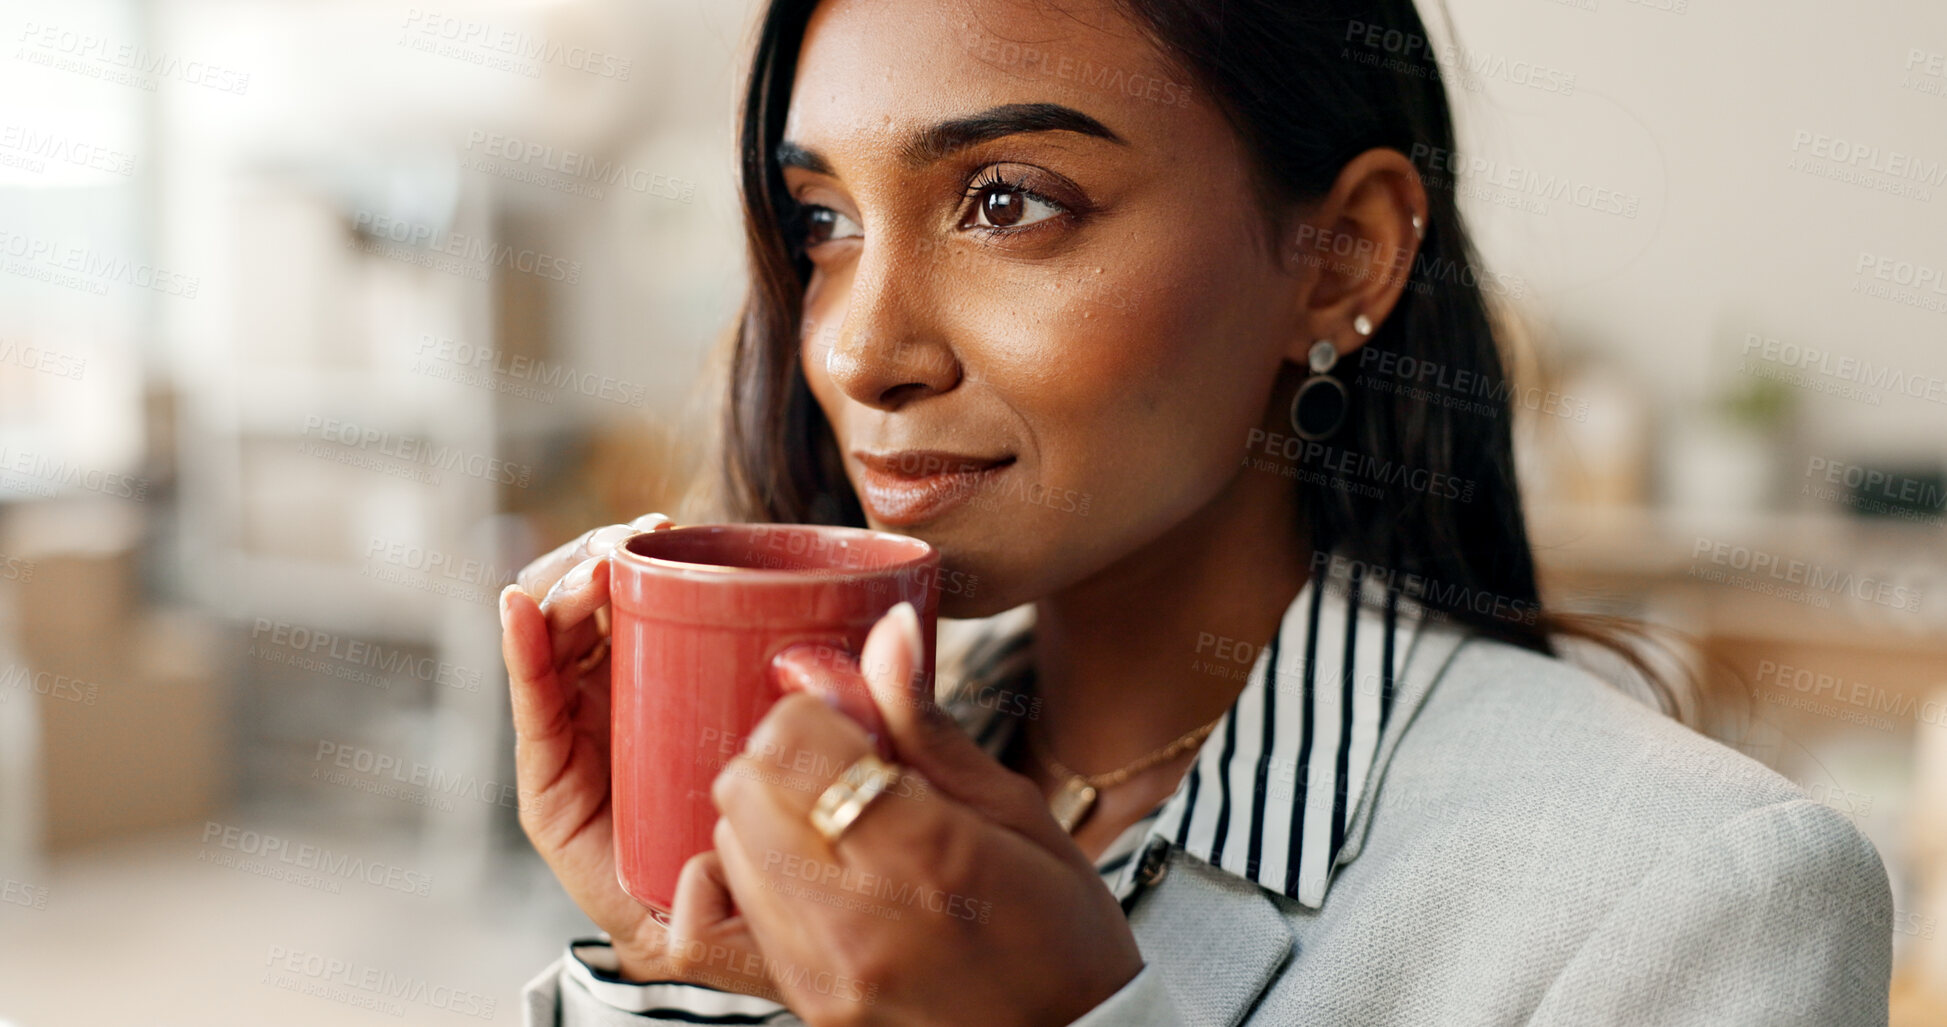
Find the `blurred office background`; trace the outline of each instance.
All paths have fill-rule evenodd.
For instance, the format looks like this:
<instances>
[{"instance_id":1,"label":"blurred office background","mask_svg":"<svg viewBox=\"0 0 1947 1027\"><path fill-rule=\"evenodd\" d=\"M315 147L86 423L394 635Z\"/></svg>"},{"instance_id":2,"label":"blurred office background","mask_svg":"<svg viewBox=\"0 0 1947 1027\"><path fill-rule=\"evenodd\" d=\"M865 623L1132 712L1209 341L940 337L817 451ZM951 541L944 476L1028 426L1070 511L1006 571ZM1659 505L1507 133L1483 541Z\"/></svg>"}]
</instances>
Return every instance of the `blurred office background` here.
<instances>
[{"instance_id":1,"label":"blurred office background","mask_svg":"<svg viewBox=\"0 0 1947 1027\"><path fill-rule=\"evenodd\" d=\"M743 288L732 122L750 0L462 0L419 6L370 0L14 0L0 5L0 890L0 1025L516 1022L518 987L587 926L527 848L516 823L494 594L529 558L589 527L672 506L695 470L709 399L698 386ZM1947 8L1914 0L1834 5L1711 0L1450 0L1459 40L1436 33L1462 120L1462 153L1414 155L1430 174L1455 174L1507 315L1519 378L1517 429L1546 587L1561 602L1670 624L1699 640L1690 658L1735 669L1749 713L1724 734L1856 821L1885 856L1897 894L1895 1024L1947 1023L1947 345ZM331 984L370 969L418 987L405 1002Z\"/></svg>"}]
</instances>

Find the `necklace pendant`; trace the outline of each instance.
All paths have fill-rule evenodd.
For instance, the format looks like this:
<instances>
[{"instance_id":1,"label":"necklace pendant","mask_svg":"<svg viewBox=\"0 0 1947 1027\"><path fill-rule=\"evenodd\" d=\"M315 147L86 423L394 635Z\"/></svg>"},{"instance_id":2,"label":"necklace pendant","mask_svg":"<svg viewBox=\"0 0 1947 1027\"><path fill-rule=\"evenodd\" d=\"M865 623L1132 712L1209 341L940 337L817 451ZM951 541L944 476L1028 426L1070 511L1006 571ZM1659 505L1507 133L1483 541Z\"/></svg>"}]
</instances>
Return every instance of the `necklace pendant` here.
<instances>
[{"instance_id":1,"label":"necklace pendant","mask_svg":"<svg viewBox=\"0 0 1947 1027\"><path fill-rule=\"evenodd\" d=\"M1086 817L1097 797L1097 790L1079 777L1069 777L1050 801L1050 810L1065 832L1072 834L1078 824Z\"/></svg>"}]
</instances>

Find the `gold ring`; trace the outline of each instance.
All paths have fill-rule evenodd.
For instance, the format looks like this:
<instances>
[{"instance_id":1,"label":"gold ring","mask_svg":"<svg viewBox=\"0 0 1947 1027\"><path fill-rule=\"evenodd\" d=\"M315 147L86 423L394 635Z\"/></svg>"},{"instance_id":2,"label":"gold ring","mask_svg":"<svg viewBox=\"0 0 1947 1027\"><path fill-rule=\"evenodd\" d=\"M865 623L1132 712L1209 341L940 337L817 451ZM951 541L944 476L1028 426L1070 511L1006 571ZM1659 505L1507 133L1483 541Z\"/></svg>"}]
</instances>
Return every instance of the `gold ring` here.
<instances>
[{"instance_id":1,"label":"gold ring","mask_svg":"<svg viewBox=\"0 0 1947 1027\"><path fill-rule=\"evenodd\" d=\"M592 670L608 657L610 650L611 642L609 637L601 636L593 648L574 665L574 676L577 681Z\"/></svg>"},{"instance_id":2,"label":"gold ring","mask_svg":"<svg viewBox=\"0 0 1947 1027\"><path fill-rule=\"evenodd\" d=\"M901 775L902 769L868 752L852 763L820 794L809 815L812 824L828 842L834 844L870 803Z\"/></svg>"}]
</instances>

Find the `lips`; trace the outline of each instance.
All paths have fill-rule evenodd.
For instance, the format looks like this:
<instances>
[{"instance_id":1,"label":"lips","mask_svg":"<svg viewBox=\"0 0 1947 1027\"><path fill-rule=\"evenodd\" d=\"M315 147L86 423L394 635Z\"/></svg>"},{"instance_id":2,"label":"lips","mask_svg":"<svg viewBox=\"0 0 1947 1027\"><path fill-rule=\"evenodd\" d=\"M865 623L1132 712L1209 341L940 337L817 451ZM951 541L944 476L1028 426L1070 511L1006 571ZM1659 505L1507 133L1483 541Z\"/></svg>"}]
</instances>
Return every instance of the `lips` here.
<instances>
[{"instance_id":1,"label":"lips","mask_svg":"<svg viewBox=\"0 0 1947 1027\"><path fill-rule=\"evenodd\" d=\"M933 450L902 450L877 453L854 451L852 455L860 465L859 488L861 501L880 522L895 526L908 526L936 518L988 487L1015 462L1014 456L987 457Z\"/></svg>"}]
</instances>

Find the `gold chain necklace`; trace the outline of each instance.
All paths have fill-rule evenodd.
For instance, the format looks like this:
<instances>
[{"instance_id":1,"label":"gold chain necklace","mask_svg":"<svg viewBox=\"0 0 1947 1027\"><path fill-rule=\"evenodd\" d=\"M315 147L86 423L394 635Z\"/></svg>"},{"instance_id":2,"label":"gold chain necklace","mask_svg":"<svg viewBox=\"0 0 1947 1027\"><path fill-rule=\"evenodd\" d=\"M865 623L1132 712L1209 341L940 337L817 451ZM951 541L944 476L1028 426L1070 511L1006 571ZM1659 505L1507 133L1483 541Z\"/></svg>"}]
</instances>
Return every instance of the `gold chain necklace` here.
<instances>
[{"instance_id":1,"label":"gold chain necklace","mask_svg":"<svg viewBox=\"0 0 1947 1027\"><path fill-rule=\"evenodd\" d=\"M1115 770L1093 775L1081 775L1064 766L1024 726L1022 731L1031 754L1063 783L1049 802L1051 811L1065 831L1072 834L1094 805L1100 790L1121 784L1136 773L1166 761L1203 740L1222 719L1221 715L1214 720L1190 731L1167 745Z\"/></svg>"}]
</instances>

